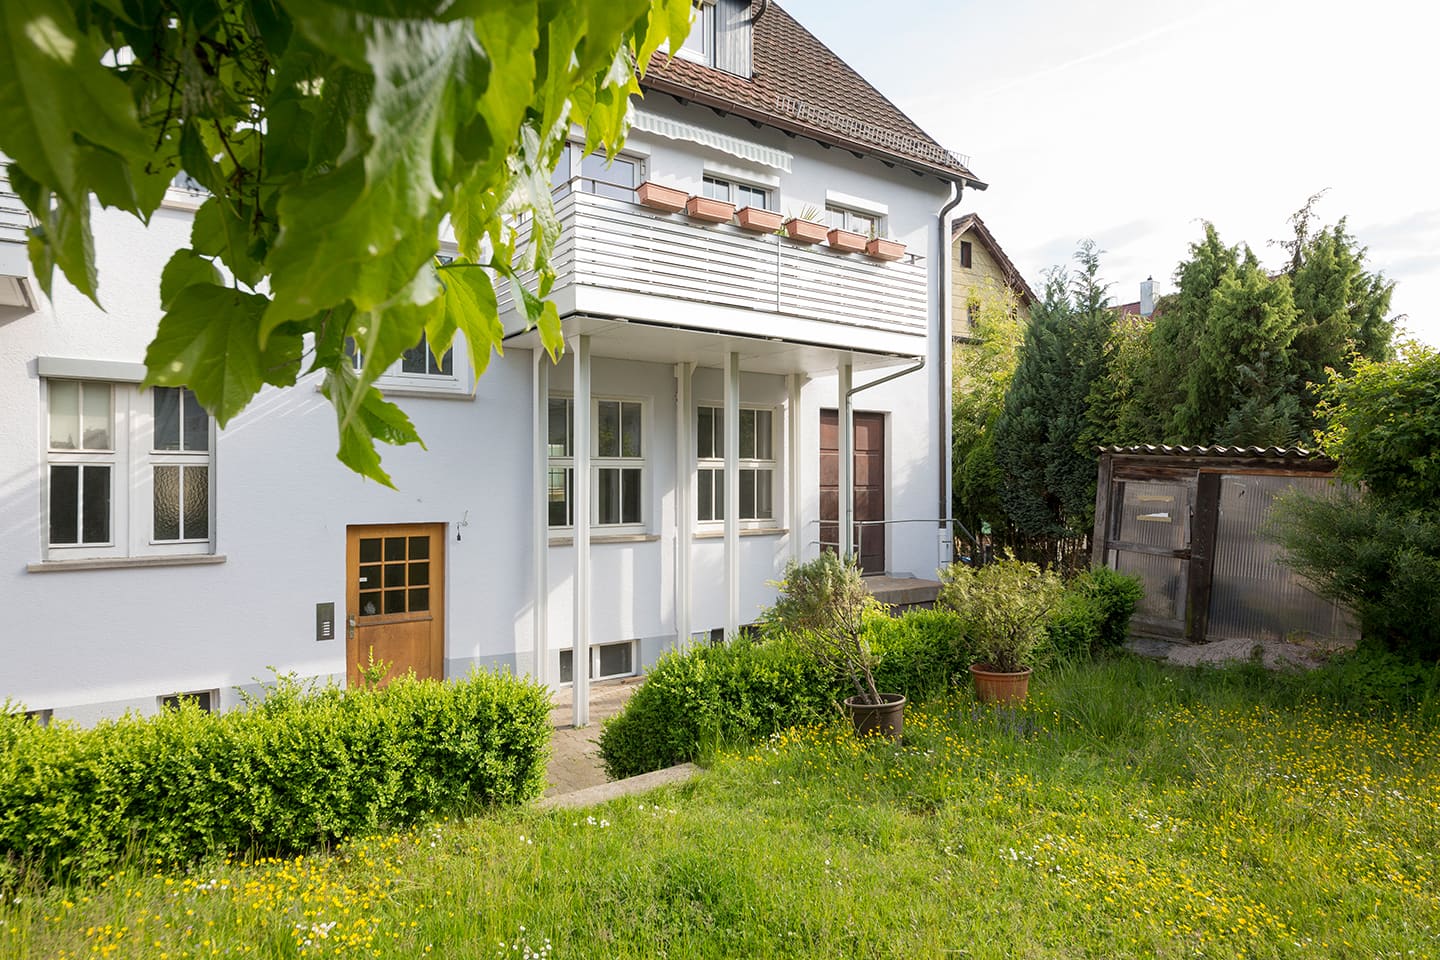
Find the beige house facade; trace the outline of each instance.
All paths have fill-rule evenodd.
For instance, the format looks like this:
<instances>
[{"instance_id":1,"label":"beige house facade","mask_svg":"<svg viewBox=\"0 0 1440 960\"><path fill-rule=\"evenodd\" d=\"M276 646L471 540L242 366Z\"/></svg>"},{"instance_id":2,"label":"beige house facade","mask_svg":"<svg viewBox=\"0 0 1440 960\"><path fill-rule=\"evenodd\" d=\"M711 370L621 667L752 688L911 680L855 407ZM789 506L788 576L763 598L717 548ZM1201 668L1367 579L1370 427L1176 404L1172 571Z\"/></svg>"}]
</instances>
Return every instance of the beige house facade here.
<instances>
[{"instance_id":1,"label":"beige house facade","mask_svg":"<svg viewBox=\"0 0 1440 960\"><path fill-rule=\"evenodd\" d=\"M956 341L963 342L976 340L973 323L975 303L987 288L1007 290L1013 294L1021 310L1028 311L1037 300L1035 293L1006 254L979 216L973 213L960 216L951 227L951 290L952 334Z\"/></svg>"}]
</instances>

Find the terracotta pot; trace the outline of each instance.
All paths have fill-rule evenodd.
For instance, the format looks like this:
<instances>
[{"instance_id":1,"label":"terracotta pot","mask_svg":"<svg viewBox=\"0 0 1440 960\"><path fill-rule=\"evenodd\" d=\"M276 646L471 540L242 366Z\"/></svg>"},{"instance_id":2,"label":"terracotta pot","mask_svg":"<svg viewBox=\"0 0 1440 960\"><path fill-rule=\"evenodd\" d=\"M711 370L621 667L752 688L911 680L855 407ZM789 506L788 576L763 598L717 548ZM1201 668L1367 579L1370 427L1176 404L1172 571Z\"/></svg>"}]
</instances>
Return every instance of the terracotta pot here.
<instances>
[{"instance_id":1,"label":"terracotta pot","mask_svg":"<svg viewBox=\"0 0 1440 960\"><path fill-rule=\"evenodd\" d=\"M903 718L906 696L894 693L881 693L882 704L865 703L858 695L847 698L844 702L850 713L856 735L862 737L872 734L877 734L898 741L903 731Z\"/></svg>"},{"instance_id":2,"label":"terracotta pot","mask_svg":"<svg viewBox=\"0 0 1440 960\"><path fill-rule=\"evenodd\" d=\"M826 230L825 225L806 220L796 219L789 219L784 224L787 235L792 239L803 243L812 244L821 242L826 236Z\"/></svg>"},{"instance_id":3,"label":"terracotta pot","mask_svg":"<svg viewBox=\"0 0 1440 960\"><path fill-rule=\"evenodd\" d=\"M782 217L780 213L750 206L739 209L736 216L739 227L746 230L761 233L773 233L781 227Z\"/></svg>"},{"instance_id":4,"label":"terracotta pot","mask_svg":"<svg viewBox=\"0 0 1440 960\"><path fill-rule=\"evenodd\" d=\"M1020 672L1012 673L995 671L989 664L972 664L969 668L973 678L977 696L981 702L1006 704L1024 702L1028 695L1028 684L1032 671L1028 668Z\"/></svg>"},{"instance_id":5,"label":"terracotta pot","mask_svg":"<svg viewBox=\"0 0 1440 960\"><path fill-rule=\"evenodd\" d=\"M728 222L734 217L735 207L733 203L713 199L701 196L690 196L686 205L686 212L692 218L708 222L721 223Z\"/></svg>"},{"instance_id":6,"label":"terracotta pot","mask_svg":"<svg viewBox=\"0 0 1440 960\"><path fill-rule=\"evenodd\" d=\"M641 184L637 191L637 196L640 204L651 208L669 212L677 212L685 208L686 202L686 193L679 189L663 186L657 183L648 181Z\"/></svg>"},{"instance_id":7,"label":"terracotta pot","mask_svg":"<svg viewBox=\"0 0 1440 960\"><path fill-rule=\"evenodd\" d=\"M900 259L905 253L906 245L893 240L881 238L873 238L866 243L865 251L868 256L877 259L891 261Z\"/></svg>"},{"instance_id":8,"label":"terracotta pot","mask_svg":"<svg viewBox=\"0 0 1440 960\"><path fill-rule=\"evenodd\" d=\"M862 252L866 246L866 239L864 235L849 231L842 230L837 228L829 231L827 236L830 247L844 253L855 253Z\"/></svg>"}]
</instances>

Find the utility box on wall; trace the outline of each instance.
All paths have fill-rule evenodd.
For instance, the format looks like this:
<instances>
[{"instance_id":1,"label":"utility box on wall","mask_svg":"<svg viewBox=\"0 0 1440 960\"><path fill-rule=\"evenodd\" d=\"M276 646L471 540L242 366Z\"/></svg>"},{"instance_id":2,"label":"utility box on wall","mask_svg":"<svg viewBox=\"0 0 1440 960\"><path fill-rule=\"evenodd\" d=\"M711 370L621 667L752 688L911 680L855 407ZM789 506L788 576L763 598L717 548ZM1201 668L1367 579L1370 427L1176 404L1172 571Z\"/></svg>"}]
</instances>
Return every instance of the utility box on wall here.
<instances>
[{"instance_id":1,"label":"utility box on wall","mask_svg":"<svg viewBox=\"0 0 1440 960\"><path fill-rule=\"evenodd\" d=\"M1300 448L1119 446L1102 449L1098 478L1093 562L1139 578L1146 592L1132 621L1132 632L1197 641L1224 639L1281 640L1300 637L1355 640L1359 632L1349 611L1314 593L1298 574L1280 562L1280 548L1263 534L1275 496L1294 488L1320 493L1334 485L1335 462Z\"/></svg>"}]
</instances>

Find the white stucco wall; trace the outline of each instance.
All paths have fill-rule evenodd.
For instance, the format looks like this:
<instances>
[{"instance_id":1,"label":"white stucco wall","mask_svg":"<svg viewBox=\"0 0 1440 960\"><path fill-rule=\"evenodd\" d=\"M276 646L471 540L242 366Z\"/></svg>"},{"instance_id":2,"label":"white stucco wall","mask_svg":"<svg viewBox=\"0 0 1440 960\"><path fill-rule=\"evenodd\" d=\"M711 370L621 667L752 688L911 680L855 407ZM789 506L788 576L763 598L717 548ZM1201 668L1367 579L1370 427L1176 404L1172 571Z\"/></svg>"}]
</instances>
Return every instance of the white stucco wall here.
<instances>
[{"instance_id":1,"label":"white stucco wall","mask_svg":"<svg viewBox=\"0 0 1440 960\"><path fill-rule=\"evenodd\" d=\"M309 380L288 391L268 389L219 435L216 447L216 551L226 559L215 565L34 573L27 568L42 559L45 423L37 356L139 362L159 320L158 277L171 252L189 234L190 212L165 208L147 229L126 217L96 210L95 231L104 313L57 279L56 299L30 314L0 316L0 606L0 696L85 722L131 708L152 713L158 696L177 691L219 689L224 707L238 700L233 688L269 677L270 669L344 681L345 536L347 524L446 522L446 672L460 674L472 666L527 664L532 645L533 549L531 353L510 348L479 381L474 397L402 399L429 448L381 449L397 491L358 479L335 460L335 415ZM672 364L597 358L593 370L593 394L645 401L647 532L659 539L638 543L597 543L593 548L592 644L639 639L649 660L676 632L676 381ZM824 205L829 190L885 205L890 234L927 258L936 302L935 216L950 189L939 181L654 96L644 105L793 153L792 172L756 171L779 178L779 211ZM887 415L888 515L893 519L935 520L939 498L937 424L949 420L936 406L949 337L937 301L931 309L930 363L925 370L856 397L856 408ZM795 537L811 557L818 537L818 412L838 405L834 375L816 374L801 390L801 462L783 481L799 484L801 516L791 519L783 482L774 501L789 532L741 537L741 622L749 622L770 599ZM744 161L697 145L637 133L630 146L647 161L649 177L698 192L706 161L736 169ZM702 537L692 549L692 632L725 624L723 540ZM933 523L892 526L887 546L891 570L929 577L942 555ZM551 546L548 609L551 653L571 643L574 548ZM742 378L742 401L774 406L778 467L785 475L785 378L749 373ZM721 371L702 367L693 377L696 402L721 403ZM315 603L336 604L336 640L314 640ZM553 392L569 392L573 374L569 355L550 373ZM889 371L856 373L858 385Z\"/></svg>"}]
</instances>

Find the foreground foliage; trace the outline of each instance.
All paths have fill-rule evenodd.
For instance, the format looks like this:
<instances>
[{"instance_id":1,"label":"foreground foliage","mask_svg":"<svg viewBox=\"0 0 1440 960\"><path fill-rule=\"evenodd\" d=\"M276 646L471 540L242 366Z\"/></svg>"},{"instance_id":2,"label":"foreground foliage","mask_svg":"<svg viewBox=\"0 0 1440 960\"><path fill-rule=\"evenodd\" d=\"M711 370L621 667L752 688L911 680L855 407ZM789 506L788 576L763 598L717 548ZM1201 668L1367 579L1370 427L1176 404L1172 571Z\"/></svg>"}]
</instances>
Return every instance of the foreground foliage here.
<instances>
[{"instance_id":1,"label":"foreground foliage","mask_svg":"<svg viewBox=\"0 0 1440 960\"><path fill-rule=\"evenodd\" d=\"M1029 709L980 708L966 692L909 710L904 743L858 742L842 721L786 731L753 748L725 755L696 783L577 812L520 810L348 844L333 854L246 865L216 861L192 872L128 869L100 886L30 890L0 906L0 955L41 957L362 956L569 957L970 957L1431 958L1440 956L1440 747L1435 706L1360 712L1322 694L1330 679L1277 677L1250 669L1182 672L1128 660L1068 669L1041 679Z\"/></svg>"},{"instance_id":2,"label":"foreground foliage","mask_svg":"<svg viewBox=\"0 0 1440 960\"><path fill-rule=\"evenodd\" d=\"M550 732L548 692L528 681L480 672L454 684L401 678L383 690L326 688L313 694L284 679L263 703L220 715L202 712L192 701L148 719L131 715L87 730L63 724L42 728L17 715L0 712L0 890L28 871L51 877L100 877L133 854L180 864L217 852L287 855L341 838L485 805L528 801L543 790Z\"/></svg>"},{"instance_id":3,"label":"foreground foliage","mask_svg":"<svg viewBox=\"0 0 1440 960\"><path fill-rule=\"evenodd\" d=\"M210 194L196 213L189 247L175 252L158 283L164 315L146 356L147 385L188 385L222 427L266 385L291 386L304 360L325 375L324 391L339 415L340 459L356 472L389 483L373 445L419 441L408 418L373 389L374 380L424 336L438 358L461 331L478 376L503 338L491 277L507 278L552 355L562 348L556 308L542 301L554 277L547 260L560 231L550 199L550 175L573 123L586 130L587 148L619 149L638 72L663 42L677 49L689 28L688 0L411 0L342 4L318 0L7 0L0 8L0 151L10 156L9 181L39 223L28 243L36 277L49 295L57 266L76 290L100 303L90 199L148 221L180 172ZM436 269L440 227L449 218L460 258ZM537 271L539 298L519 284L521 270ZM514 227L522 214L530 225L523 251ZM358 373L344 347L352 338L363 362Z\"/></svg>"}]
</instances>

